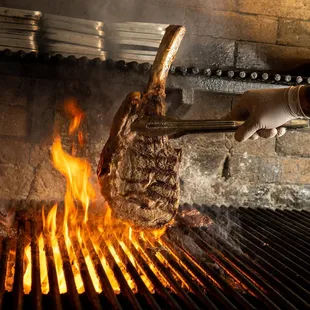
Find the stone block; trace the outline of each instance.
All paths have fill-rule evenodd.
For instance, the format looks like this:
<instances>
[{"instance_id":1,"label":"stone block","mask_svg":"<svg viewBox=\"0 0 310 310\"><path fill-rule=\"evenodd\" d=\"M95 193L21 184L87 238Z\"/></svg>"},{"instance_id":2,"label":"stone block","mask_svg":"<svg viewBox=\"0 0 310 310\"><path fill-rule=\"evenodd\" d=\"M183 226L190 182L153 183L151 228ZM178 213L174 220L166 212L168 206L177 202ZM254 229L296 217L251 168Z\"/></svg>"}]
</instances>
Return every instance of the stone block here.
<instances>
[{"instance_id":1,"label":"stone block","mask_svg":"<svg viewBox=\"0 0 310 310\"><path fill-rule=\"evenodd\" d=\"M211 133L207 134L202 134L188 135L178 139L179 140L172 141L176 148L182 148L184 154L190 154L190 156L195 156L194 154L200 153L202 154L214 151L212 152L216 153L218 151L223 152L227 151L225 134L221 133Z\"/></svg>"},{"instance_id":2,"label":"stone block","mask_svg":"<svg viewBox=\"0 0 310 310\"><path fill-rule=\"evenodd\" d=\"M304 185L283 185L260 183L253 184L238 182L229 182L219 184L220 192L218 189L215 193L214 200L216 205L222 204L235 207L251 207L256 208L258 207L269 208L292 209L290 208L301 209L310 209L310 186ZM218 197L218 202L216 201Z\"/></svg>"},{"instance_id":3,"label":"stone block","mask_svg":"<svg viewBox=\"0 0 310 310\"><path fill-rule=\"evenodd\" d=\"M253 2L252 0L239 0L238 3L239 10L240 12L256 14L268 15L273 16L290 18L303 19L307 20L310 19L310 4L308 0L283 1L271 0L262 0Z\"/></svg>"},{"instance_id":4,"label":"stone block","mask_svg":"<svg viewBox=\"0 0 310 310\"><path fill-rule=\"evenodd\" d=\"M150 0L149 2L155 5L160 6L169 6L176 7L176 6L180 7L201 8L216 10L232 11L236 11L237 9L237 1L235 0L223 0L219 1L209 0L194 0L190 1L184 0Z\"/></svg>"},{"instance_id":5,"label":"stone block","mask_svg":"<svg viewBox=\"0 0 310 310\"><path fill-rule=\"evenodd\" d=\"M21 165L23 164L17 165L18 164L12 165L4 165L0 164L0 199L23 199L27 198L34 175L34 169L28 165Z\"/></svg>"},{"instance_id":6,"label":"stone block","mask_svg":"<svg viewBox=\"0 0 310 310\"><path fill-rule=\"evenodd\" d=\"M185 8L181 5L175 4L174 6L166 5L157 2L140 0L135 0L134 3L130 3L129 5L125 5L123 1L111 1L106 7L104 11L95 13L97 15L101 14L101 19L108 21L118 22L131 21L135 21L153 23L176 24L182 24L184 20Z\"/></svg>"},{"instance_id":7,"label":"stone block","mask_svg":"<svg viewBox=\"0 0 310 310\"><path fill-rule=\"evenodd\" d=\"M235 96L224 95L216 94L205 91L196 91L194 95L194 103L184 117L184 119L218 119L224 116L230 112L233 99Z\"/></svg>"},{"instance_id":8,"label":"stone block","mask_svg":"<svg viewBox=\"0 0 310 310\"><path fill-rule=\"evenodd\" d=\"M5 105L0 105L0 135L12 136L16 136L21 137L27 136L28 132L28 115L27 111L23 108L15 106Z\"/></svg>"},{"instance_id":9,"label":"stone block","mask_svg":"<svg viewBox=\"0 0 310 310\"><path fill-rule=\"evenodd\" d=\"M310 159L306 158L271 157L263 156L259 157L255 156L241 156L232 156L230 162L230 171L233 178L241 180L244 182L255 183L268 183L291 184L310 184Z\"/></svg>"},{"instance_id":10,"label":"stone block","mask_svg":"<svg viewBox=\"0 0 310 310\"><path fill-rule=\"evenodd\" d=\"M248 155L254 155L263 156L268 155L272 156L276 155L275 150L276 139L265 139L261 138L257 140L253 141L254 140L249 140L242 142L237 142L234 138L234 133L229 134L231 133L227 134L228 137L231 142L231 152L233 155L237 154L241 154L245 156Z\"/></svg>"},{"instance_id":11,"label":"stone block","mask_svg":"<svg viewBox=\"0 0 310 310\"><path fill-rule=\"evenodd\" d=\"M310 142L310 133L306 132L299 132L295 131L297 132L288 132L283 136L277 139L276 146L276 152L281 155L285 155L303 157L310 157L310 150L309 146Z\"/></svg>"},{"instance_id":12,"label":"stone block","mask_svg":"<svg viewBox=\"0 0 310 310\"><path fill-rule=\"evenodd\" d=\"M37 79L35 82L34 93L32 101L32 114L31 129L30 136L32 141L36 143L42 142L50 139L52 135L53 131L54 123L54 113L56 97L55 93L56 91L56 82L52 80Z\"/></svg>"},{"instance_id":13,"label":"stone block","mask_svg":"<svg viewBox=\"0 0 310 310\"><path fill-rule=\"evenodd\" d=\"M226 153L214 152L197 152L183 148L183 158L180 172L181 186L181 203L206 203L214 200L214 192L211 185L215 182L218 183L221 178L224 162L226 157Z\"/></svg>"},{"instance_id":14,"label":"stone block","mask_svg":"<svg viewBox=\"0 0 310 310\"><path fill-rule=\"evenodd\" d=\"M282 164L277 157L265 157L251 156L245 155L243 156L238 155L230 157L230 167L229 167L232 178L235 179L240 180L245 183L274 183L284 179L280 177L282 174L281 168Z\"/></svg>"},{"instance_id":15,"label":"stone block","mask_svg":"<svg viewBox=\"0 0 310 310\"><path fill-rule=\"evenodd\" d=\"M297 68L305 64L309 63L310 57L310 49L298 47L293 47L274 45L261 44L245 43L238 43L236 66L238 68L250 69L265 70L277 70L280 72L288 72Z\"/></svg>"},{"instance_id":16,"label":"stone block","mask_svg":"<svg viewBox=\"0 0 310 310\"><path fill-rule=\"evenodd\" d=\"M29 199L42 200L63 200L64 198L66 187L66 182L64 177L53 167L51 162L47 158L46 162L42 163L36 170L34 178L31 184L31 187L29 193Z\"/></svg>"},{"instance_id":17,"label":"stone block","mask_svg":"<svg viewBox=\"0 0 310 310\"><path fill-rule=\"evenodd\" d=\"M306 184L310 185L310 159L306 158L290 158L284 157L286 158L282 158L280 164L281 164L280 183L301 184L306 185Z\"/></svg>"},{"instance_id":18,"label":"stone block","mask_svg":"<svg viewBox=\"0 0 310 310\"><path fill-rule=\"evenodd\" d=\"M15 106L27 106L28 100L28 94L32 89L31 85L33 81L28 78L5 75L0 75L0 91L1 95L0 102L2 104L7 104Z\"/></svg>"},{"instance_id":19,"label":"stone block","mask_svg":"<svg viewBox=\"0 0 310 310\"><path fill-rule=\"evenodd\" d=\"M29 162L30 150L30 144L25 142L21 140L16 140L6 139L2 138L1 140L0 138L0 165L5 164L28 164Z\"/></svg>"},{"instance_id":20,"label":"stone block","mask_svg":"<svg viewBox=\"0 0 310 310\"><path fill-rule=\"evenodd\" d=\"M51 149L52 141L51 143L43 144L36 144L31 146L30 153L29 161L30 165L36 168L37 167L43 164L44 162L51 161Z\"/></svg>"},{"instance_id":21,"label":"stone block","mask_svg":"<svg viewBox=\"0 0 310 310\"><path fill-rule=\"evenodd\" d=\"M101 85L99 89L95 91L91 90L92 97L87 99L88 103L87 110L85 111L86 115L86 121L88 125L87 127L89 131L89 138L92 144L102 143L102 139L106 136L106 131L109 132L114 116L121 104L129 93L136 88L126 85L120 84L113 85Z\"/></svg>"},{"instance_id":22,"label":"stone block","mask_svg":"<svg viewBox=\"0 0 310 310\"><path fill-rule=\"evenodd\" d=\"M203 67L209 66L212 67L233 67L234 65L235 41L231 40L223 39L201 36L192 35L188 34L184 38L182 42L175 61L175 65Z\"/></svg>"},{"instance_id":23,"label":"stone block","mask_svg":"<svg viewBox=\"0 0 310 310\"><path fill-rule=\"evenodd\" d=\"M185 24L188 30L188 33L198 35L205 36L209 35L211 36L229 39L249 41L269 43L275 43L277 36L277 27L278 23L277 19L268 17L247 15L231 12L200 10L194 10L188 9L186 12Z\"/></svg>"},{"instance_id":24,"label":"stone block","mask_svg":"<svg viewBox=\"0 0 310 310\"><path fill-rule=\"evenodd\" d=\"M310 40L309 36L310 30L310 22L306 21L292 20L284 19L280 19L279 24L278 39L277 43L284 45L300 46L305 47L310 47Z\"/></svg>"}]
</instances>

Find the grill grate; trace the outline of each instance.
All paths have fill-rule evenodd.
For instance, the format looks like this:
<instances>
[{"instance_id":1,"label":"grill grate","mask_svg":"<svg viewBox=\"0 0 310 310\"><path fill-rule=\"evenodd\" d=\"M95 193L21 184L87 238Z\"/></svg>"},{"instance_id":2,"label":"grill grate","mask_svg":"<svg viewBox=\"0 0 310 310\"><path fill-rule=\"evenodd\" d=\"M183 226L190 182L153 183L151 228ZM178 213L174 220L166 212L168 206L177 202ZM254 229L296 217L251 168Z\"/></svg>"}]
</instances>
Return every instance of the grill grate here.
<instances>
[{"instance_id":1,"label":"grill grate","mask_svg":"<svg viewBox=\"0 0 310 310\"><path fill-rule=\"evenodd\" d=\"M58 283L52 245L49 234L43 231L44 247L48 274L49 290L48 294L42 294L40 272L40 249L37 236L38 225L35 220L19 220L17 238L3 238L0 247L0 309L101 309L231 309L310 309L310 238L308 234L310 230L310 213L304 210L299 211L240 208L221 208L202 206L194 206L213 220L208 226L198 227L191 226L180 216L177 226L171 228L158 240L153 235L133 233L133 239L124 240L136 264L134 264L116 236L112 235L109 240L99 237L99 248L94 246L92 232L96 232L97 228L90 224L82 243L71 236L71 243L76 256L85 292L80 295L76 286L72 267L64 237L60 235L58 242L67 289L67 293L61 294ZM32 278L30 294L24 294L23 281L25 266L24 258L25 246L31 240L31 272ZM97 293L86 262L84 248L87 250L102 289L101 293ZM115 293L100 256L102 252L120 287L120 293ZM110 249L109 244L114 248L136 287L137 292L131 288L122 268ZM10 273L14 273L11 292L6 283ZM151 291L142 278L141 274L148 278L155 292ZM12 257L15 257L15 265L12 269Z\"/></svg>"}]
</instances>

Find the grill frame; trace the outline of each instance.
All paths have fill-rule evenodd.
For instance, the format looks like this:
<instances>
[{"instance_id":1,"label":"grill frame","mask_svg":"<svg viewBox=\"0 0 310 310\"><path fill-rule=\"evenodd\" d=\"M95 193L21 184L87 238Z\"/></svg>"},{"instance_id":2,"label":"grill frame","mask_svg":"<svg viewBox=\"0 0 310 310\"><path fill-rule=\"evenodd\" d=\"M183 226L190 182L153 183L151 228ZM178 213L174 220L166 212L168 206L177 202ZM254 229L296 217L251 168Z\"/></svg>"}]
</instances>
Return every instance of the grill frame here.
<instances>
[{"instance_id":1,"label":"grill frame","mask_svg":"<svg viewBox=\"0 0 310 310\"><path fill-rule=\"evenodd\" d=\"M60 295L50 237L47 232L43 232L47 262L50 292L46 295L42 295L39 267L39 249L37 240L38 224L35 219L18 215L16 243L13 236L2 238L0 262L0 310L9 306L17 310L26 309L28 304L33 309L45 309L47 304L51 309L64 309L71 305L71 309L84 309L86 305L90 309L101 309L107 307L113 309L142 309L146 307L154 309L310 309L310 283L305 276L309 273L306 268L310 265L306 261L309 251L305 246L310 240L307 236L302 235L310 230L307 225L310 221L310 212L303 210L281 210L223 207L193 206L208 215L212 223L203 227L189 227L186 218L179 216L175 227L169 228L159 241L148 234L146 238L137 241L152 262L169 283L173 291L166 288L151 269L144 256L132 245L130 250L139 266L154 285L155 294L151 294L141 278L135 266L131 263L127 253L119 246L116 238L112 236L110 241L117 249L118 254L138 288L138 293L132 292L121 270L109 250L104 238L100 236L100 248L105 250L105 257L110 264L121 289L121 294L115 294L88 233L84 239L84 244L91 258L103 291L98 295L91 280L79 242L73 238L72 242L78 261L85 290L84 294L78 294L75 284L68 253L63 236L58 239L68 292ZM23 290L24 257L25 243L27 239L31 240L32 280L30 295L24 295ZM14 282L12 292L5 292L5 281L10 251L16 245ZM205 254L205 260L195 258L196 254L188 243L188 239ZM181 285L179 280L176 276L177 272L190 288L190 292ZM157 256L158 251L175 271L174 275L171 268L163 263ZM94 225L90 225L91 232L97 229ZM26 202L20 202L24 210Z\"/></svg>"}]
</instances>

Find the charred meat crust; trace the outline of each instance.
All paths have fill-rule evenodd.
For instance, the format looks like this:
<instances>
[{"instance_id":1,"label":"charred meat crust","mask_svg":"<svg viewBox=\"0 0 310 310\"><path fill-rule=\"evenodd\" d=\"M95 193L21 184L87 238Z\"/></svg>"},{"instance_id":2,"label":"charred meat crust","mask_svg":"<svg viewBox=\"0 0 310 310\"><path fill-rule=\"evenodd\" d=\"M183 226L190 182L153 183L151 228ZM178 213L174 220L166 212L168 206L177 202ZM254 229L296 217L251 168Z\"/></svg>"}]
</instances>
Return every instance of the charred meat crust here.
<instances>
[{"instance_id":1,"label":"charred meat crust","mask_svg":"<svg viewBox=\"0 0 310 310\"><path fill-rule=\"evenodd\" d=\"M109 204L112 211L112 216L126 222L136 229L156 229L161 228L170 222L175 216L178 208L180 191L179 180L179 169L181 158L181 150L171 148L167 137L147 137L139 135L131 131L131 124L138 118L146 116L165 114L165 85L168 72L186 29L180 26L169 26L167 29L158 51L146 91L142 94L138 92L130 93L126 98L115 115L110 132L110 136L102 151L97 172L102 194Z\"/></svg>"}]
</instances>

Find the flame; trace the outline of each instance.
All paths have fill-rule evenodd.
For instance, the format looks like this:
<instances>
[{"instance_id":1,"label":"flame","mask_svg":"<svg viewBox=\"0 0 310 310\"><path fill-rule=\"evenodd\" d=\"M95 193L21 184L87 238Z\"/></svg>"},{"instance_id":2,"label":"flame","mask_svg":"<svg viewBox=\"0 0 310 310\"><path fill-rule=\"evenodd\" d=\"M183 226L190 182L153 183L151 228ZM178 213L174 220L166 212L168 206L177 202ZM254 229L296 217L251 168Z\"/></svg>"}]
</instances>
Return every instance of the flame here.
<instances>
[{"instance_id":1,"label":"flame","mask_svg":"<svg viewBox=\"0 0 310 310\"><path fill-rule=\"evenodd\" d=\"M43 222L43 229L45 228L48 230L51 237L53 252L57 275L60 293L65 293L67 292L66 281L65 283L64 272L62 266L62 259L56 236L56 220L57 208L57 204L55 204L51 209L46 218L46 221L43 220L44 217L42 218ZM46 227L44 227L44 222L46 225Z\"/></svg>"},{"instance_id":2,"label":"flame","mask_svg":"<svg viewBox=\"0 0 310 310\"><path fill-rule=\"evenodd\" d=\"M77 145L84 147L84 137L82 132L79 128L85 116L73 98L65 102L65 111L70 118L69 135L77 134L77 141L73 142L71 155L63 149L60 135L55 136L51 151L54 167L66 178L66 191L64 199L63 221L57 221L57 211L60 207L55 203L46 216L43 207L42 212L43 232L39 235L37 240L39 251L41 285L43 294L48 294L49 288L46 254L44 250L47 234L51 241L60 293L67 293L67 288L63 265L63 259L58 240L61 238L63 247L63 240L67 250L76 286L79 294L84 292L84 286L80 271L80 263L82 268L85 262L96 291L100 293L102 289L96 270L95 262L90 255L97 255L96 264L101 263L115 293L120 293L120 286L114 273L113 263L106 258L104 253L108 252L122 272L129 286L133 292L137 292L137 286L127 269L127 263L119 252L120 248L124 251L128 259L136 269L149 291L154 293L154 286L132 253L134 247L148 264L151 269L161 281L166 288L170 285L157 269L138 242L131 227L117 221L112 218L111 208L105 202L105 214L101 226L92 228L88 220L88 213L91 201L96 198L94 188L90 182L91 166L86 159L76 157L77 151ZM27 295L31 290L31 248L29 243L25 249L25 261L26 267L24 275L24 291ZM151 232L151 238L159 240L164 233L166 228ZM148 235L141 232L140 237L145 241ZM94 249L88 247L91 240ZM105 242L108 248L101 248ZM91 227L91 233L87 230Z\"/></svg>"},{"instance_id":3,"label":"flame","mask_svg":"<svg viewBox=\"0 0 310 310\"><path fill-rule=\"evenodd\" d=\"M69 212L73 212L72 218L76 217L77 213L76 208L74 204L74 200L80 201L84 209L84 221L86 224L88 217L88 209L91 199L95 198L95 192L92 185L90 184L89 180L91 173L91 168L89 163L84 159L77 158L72 156L67 153L62 149L61 140L60 136L56 136L54 142L52 146L52 153L53 161L55 168L59 171L66 177L67 183L67 189L65 199L65 215L64 222L68 221Z\"/></svg>"},{"instance_id":4,"label":"flame","mask_svg":"<svg viewBox=\"0 0 310 310\"><path fill-rule=\"evenodd\" d=\"M69 127L69 134L72 135L79 127L81 123L85 116L84 112L79 108L75 99L73 98L69 98L71 99L66 100L65 105L65 111L67 115L71 118L71 121ZM80 130L79 135L83 133Z\"/></svg>"}]
</instances>

